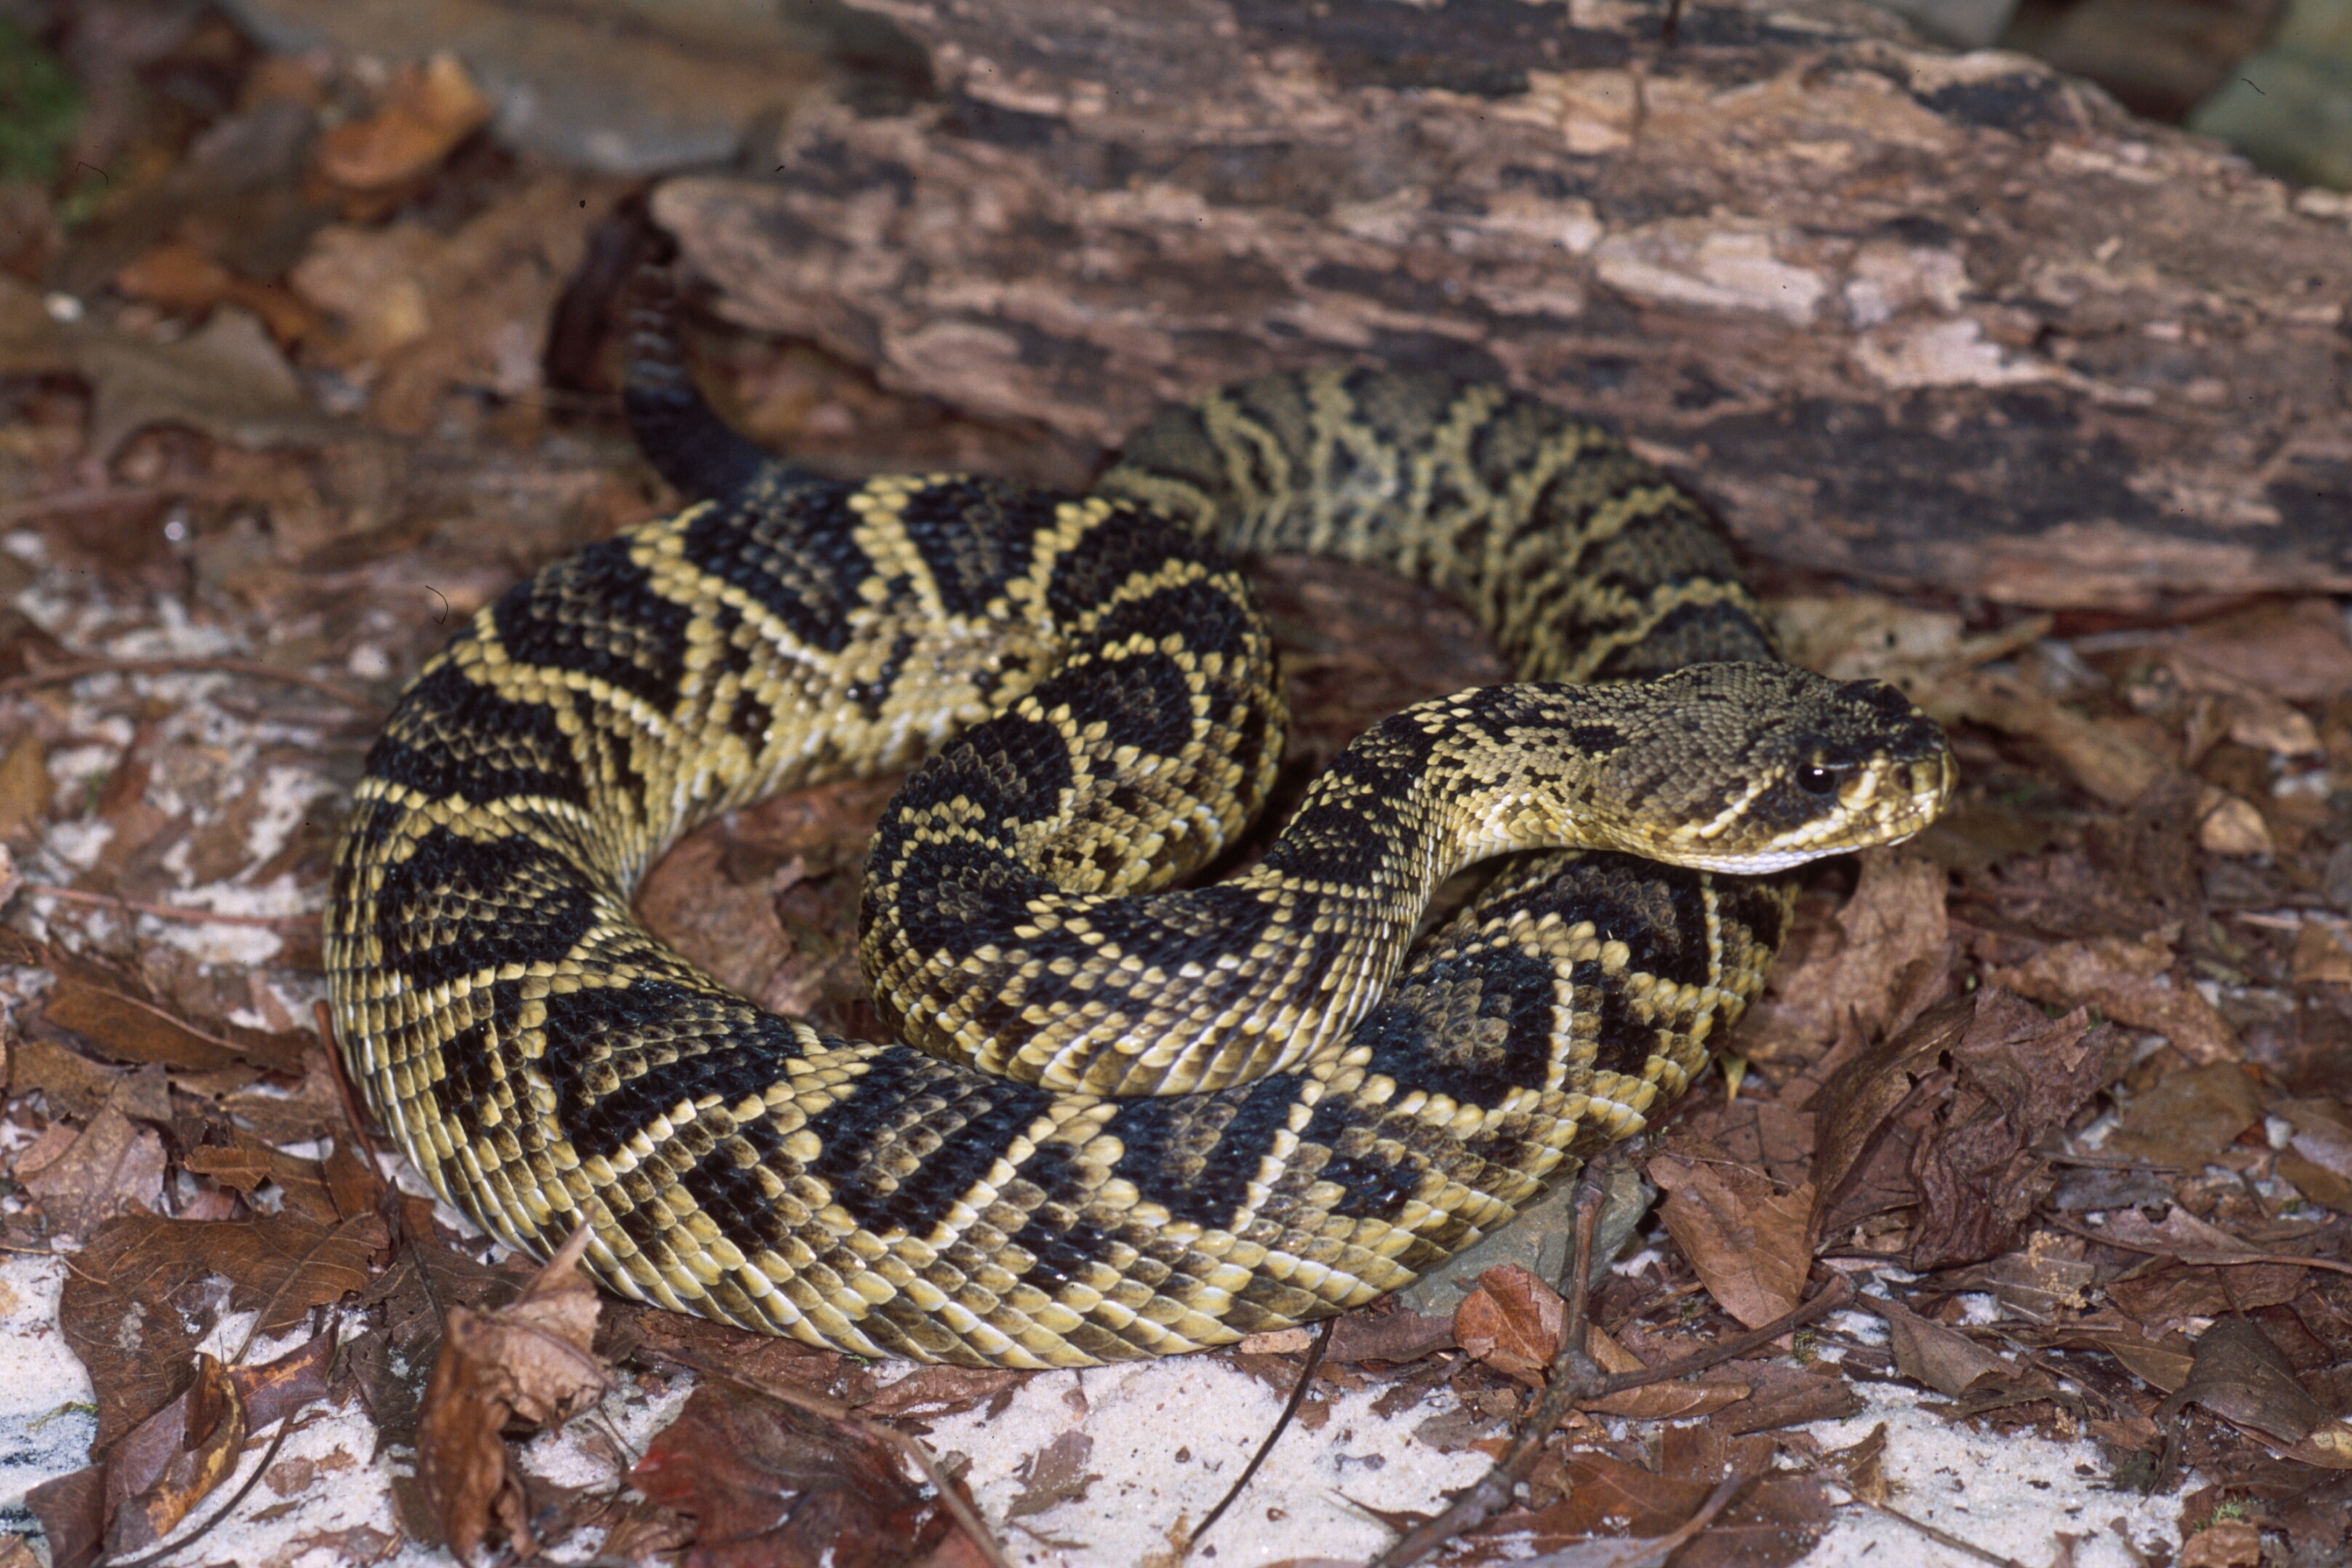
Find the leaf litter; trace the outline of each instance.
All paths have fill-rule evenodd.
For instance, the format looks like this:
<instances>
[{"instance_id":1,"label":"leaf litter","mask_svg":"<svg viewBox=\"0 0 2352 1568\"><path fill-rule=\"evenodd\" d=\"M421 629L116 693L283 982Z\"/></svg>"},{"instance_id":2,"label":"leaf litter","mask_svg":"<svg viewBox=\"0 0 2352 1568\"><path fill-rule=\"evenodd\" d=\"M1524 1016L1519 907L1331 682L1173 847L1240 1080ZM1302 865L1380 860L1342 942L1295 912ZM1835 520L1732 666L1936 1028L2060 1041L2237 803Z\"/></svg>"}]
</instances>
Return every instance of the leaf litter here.
<instances>
[{"instance_id":1,"label":"leaf litter","mask_svg":"<svg viewBox=\"0 0 2352 1568\"><path fill-rule=\"evenodd\" d=\"M272 1551L375 1562L436 1538L467 1554L677 1552L688 1562L961 1563L1015 1547L1077 1561L1177 1562L1302 1375L1309 1338L1279 1334L1176 1365L1060 1374L884 1367L592 1297L572 1278L499 1257L385 1176L309 1022L326 854L368 731L314 690L198 665L239 659L384 700L461 617L532 566L667 506L613 418L609 334L556 343L557 322L598 321L587 258L626 231L622 184L508 154L478 132L487 100L451 58L361 69L326 56L268 57L218 21L142 36L139 70L187 50L243 83L213 112L136 128L155 153L88 222L49 225L72 309L24 273L0 275L0 370L13 417L0 456L0 842L16 894L0 933L8 1090L0 1265L12 1451L41 1456L33 1507L62 1566L198 1536L219 1559L248 1516L287 1531ZM1659 1370L1776 1317L1829 1275L1858 1284L1861 1305L1745 1358L1597 1398L1550 1436L1513 1507L1446 1549L1449 1563L1680 1540L1674 1561L1769 1563L1828 1550L1916 1560L1916 1519L2034 1562L2324 1560L2343 1550L2352 1354L2352 650L2341 605L2313 598L2057 619L1766 581L1785 637L1815 668L1893 678L1952 727L1967 778L1953 813L1913 845L1814 868L1768 994L1726 1045L1740 1071L1695 1089L1635 1163L1663 1197L1598 1280L1586 1348L1606 1372ZM1560 1351L1560 1281L1488 1265L1437 1312L1381 1305L1341 1322L1289 1432L1196 1558L1360 1561L1500 1453ZM746 993L856 1034L875 1027L852 956L859 857L888 782L816 791L732 814L680 845L645 890L646 915ZM1500 674L1465 617L1410 590L1323 562L1264 565L1300 716L1280 794L1379 712ZM716 339L710 372L762 437L843 471L971 465L1074 482L1085 458L910 402L807 347ZM949 1503L961 1486L987 1521L974 1536ZM84 50L132 47L93 20Z\"/></svg>"}]
</instances>

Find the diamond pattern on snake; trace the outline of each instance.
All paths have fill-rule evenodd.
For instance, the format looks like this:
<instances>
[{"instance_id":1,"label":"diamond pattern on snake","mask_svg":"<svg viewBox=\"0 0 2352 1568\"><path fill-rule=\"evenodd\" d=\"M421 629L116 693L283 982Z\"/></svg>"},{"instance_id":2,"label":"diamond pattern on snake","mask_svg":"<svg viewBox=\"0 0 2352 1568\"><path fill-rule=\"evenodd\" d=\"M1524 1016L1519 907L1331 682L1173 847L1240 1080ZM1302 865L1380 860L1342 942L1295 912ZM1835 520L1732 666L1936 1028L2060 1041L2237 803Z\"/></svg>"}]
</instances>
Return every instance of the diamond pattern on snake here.
<instances>
[{"instance_id":1,"label":"diamond pattern on snake","mask_svg":"<svg viewBox=\"0 0 2352 1568\"><path fill-rule=\"evenodd\" d=\"M552 565L484 609L413 681L372 750L334 869L326 941L334 1014L353 1082L433 1186L505 1241L542 1257L585 1226L588 1267L622 1295L856 1354L1020 1366L1070 1365L1187 1352L1364 1305L1473 1242L1682 1094L1760 986L1790 914L1789 867L1916 833L1948 800L1955 768L1941 731L1892 686L1832 681L1784 664L1704 506L1606 432L1503 388L1359 368L1277 374L1202 398L1147 425L1085 496L949 475L829 481L763 456L719 423L677 367L673 326L642 319L630 401L646 455L697 502ZM894 1040L855 1041L756 1009L662 946L631 914L639 875L693 824L772 792L913 766L868 852L859 954ZM1247 826L1274 778L1286 718L1270 635L1237 562L1270 550L1321 553L1390 570L1454 595L1488 627L1519 679L1420 704L1373 726L1320 777L1260 863L1227 882L1192 883ZM1497 856L1504 868L1454 918L1416 936L1432 893L1460 868Z\"/></svg>"}]
</instances>

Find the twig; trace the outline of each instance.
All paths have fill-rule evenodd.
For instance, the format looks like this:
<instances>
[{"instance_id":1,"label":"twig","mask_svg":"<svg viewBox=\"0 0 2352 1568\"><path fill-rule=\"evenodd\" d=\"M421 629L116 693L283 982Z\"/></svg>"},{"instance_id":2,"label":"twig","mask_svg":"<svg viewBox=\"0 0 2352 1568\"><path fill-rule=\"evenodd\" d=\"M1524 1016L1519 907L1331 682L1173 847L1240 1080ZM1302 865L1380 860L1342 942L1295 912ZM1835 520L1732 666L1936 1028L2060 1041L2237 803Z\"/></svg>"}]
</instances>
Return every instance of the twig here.
<instances>
[{"instance_id":1,"label":"twig","mask_svg":"<svg viewBox=\"0 0 2352 1568\"><path fill-rule=\"evenodd\" d=\"M59 491L0 506L0 526L9 526L39 517L168 500L206 500L226 498L235 493L231 488L216 485L183 485L165 486L102 486Z\"/></svg>"},{"instance_id":2,"label":"twig","mask_svg":"<svg viewBox=\"0 0 2352 1568\"><path fill-rule=\"evenodd\" d=\"M200 924L214 924L272 929L299 929L314 925L320 917L315 914L286 916L246 916L211 912L197 907L157 904L95 891L37 883L24 883L21 890L27 896L44 896L80 904L110 907L139 914Z\"/></svg>"},{"instance_id":3,"label":"twig","mask_svg":"<svg viewBox=\"0 0 2352 1568\"><path fill-rule=\"evenodd\" d=\"M314 1001L314 1019L350 1129L357 1146L372 1172L382 1177L381 1156L370 1134L355 1088L350 1081L330 1004L323 998Z\"/></svg>"},{"instance_id":4,"label":"twig","mask_svg":"<svg viewBox=\"0 0 2352 1568\"><path fill-rule=\"evenodd\" d=\"M2255 1250L2191 1249L2125 1239L2053 1218L2058 1228L2084 1239L2148 1256L2170 1259L2186 1266L2221 1268L2252 1265L2294 1266L2315 1269L2352 1276L2352 1263L2321 1257L2269 1253Z\"/></svg>"},{"instance_id":5,"label":"twig","mask_svg":"<svg viewBox=\"0 0 2352 1568\"><path fill-rule=\"evenodd\" d=\"M2027 1568L2016 1559L1999 1555L1887 1505L1870 1500L1854 1493L1848 1488L1849 1500L1888 1517L1918 1531L1937 1543L2000 1568Z\"/></svg>"},{"instance_id":6,"label":"twig","mask_svg":"<svg viewBox=\"0 0 2352 1568\"><path fill-rule=\"evenodd\" d=\"M1337 1322L1336 1317L1325 1319L1308 1354L1307 1359L1275 1424L1261 1442L1244 1469L1184 1542L1183 1552L1187 1556L1247 1487L1277 1440L1295 1417L1322 1364Z\"/></svg>"},{"instance_id":7,"label":"twig","mask_svg":"<svg viewBox=\"0 0 2352 1568\"><path fill-rule=\"evenodd\" d=\"M1822 1291L1780 1318L1748 1334L1683 1360L1638 1373L1602 1375L1578 1345L1571 1350L1566 1337L1546 1393L1504 1456L1479 1482L1458 1496L1447 1510L1408 1534L1374 1563L1374 1568L1406 1568L1434 1552L1458 1533L1475 1528L1503 1510L1550 1433L1572 1404L1659 1382L1685 1377L1754 1353L1817 1318L1845 1306L1853 1295L1850 1282L1839 1275ZM1590 1241L1582 1239L1580 1249L1589 1259ZM1568 1320L1580 1333L1580 1319Z\"/></svg>"},{"instance_id":8,"label":"twig","mask_svg":"<svg viewBox=\"0 0 2352 1568\"><path fill-rule=\"evenodd\" d=\"M1455 1537L1503 1511L1547 1438L1576 1398L1590 1397L1601 1373L1584 1350L1586 1312L1593 1229L1604 1197L1599 1176L1604 1162L1598 1158L1587 1163L1577 1191L1570 1286L1560 1345L1549 1372L1545 1392L1505 1453L1480 1480L1456 1496L1444 1511L1410 1531L1376 1559L1372 1568L1407 1568L1437 1552Z\"/></svg>"},{"instance_id":9,"label":"twig","mask_svg":"<svg viewBox=\"0 0 2352 1568\"><path fill-rule=\"evenodd\" d=\"M197 1542L225 1521L245 1500L268 1471L295 1423L291 1416L281 1418L278 1432L251 1475L223 1507L179 1542L161 1546L142 1557L128 1559L100 1559L94 1568L150 1568Z\"/></svg>"},{"instance_id":10,"label":"twig","mask_svg":"<svg viewBox=\"0 0 2352 1568\"><path fill-rule=\"evenodd\" d=\"M381 721L386 711L372 701L323 678L252 660L225 657L195 657L140 660L77 660L0 680L0 696L102 674L138 674L159 675L205 673L230 674L306 687L334 699L373 721Z\"/></svg>"},{"instance_id":11,"label":"twig","mask_svg":"<svg viewBox=\"0 0 2352 1568\"><path fill-rule=\"evenodd\" d=\"M920 1441L884 1422L862 1416L839 1402L783 1385L757 1382L684 1353L663 1352L660 1358L758 1395L795 1407L895 1447L917 1464L957 1523L995 1568L1013 1568L1012 1563L983 1521Z\"/></svg>"}]
</instances>

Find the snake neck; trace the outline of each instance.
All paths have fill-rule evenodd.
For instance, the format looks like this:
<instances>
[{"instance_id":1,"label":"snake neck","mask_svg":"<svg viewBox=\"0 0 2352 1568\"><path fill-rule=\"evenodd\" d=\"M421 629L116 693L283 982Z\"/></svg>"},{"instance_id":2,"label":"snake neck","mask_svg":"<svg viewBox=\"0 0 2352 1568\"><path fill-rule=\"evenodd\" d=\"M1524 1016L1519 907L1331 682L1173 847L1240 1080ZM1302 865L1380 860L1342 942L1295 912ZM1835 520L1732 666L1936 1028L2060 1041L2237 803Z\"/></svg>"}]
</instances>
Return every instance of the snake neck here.
<instances>
[{"instance_id":1,"label":"snake neck","mask_svg":"<svg viewBox=\"0 0 2352 1568\"><path fill-rule=\"evenodd\" d=\"M1239 877L1211 887L1120 897L1071 885L1051 871L1083 861L978 809L982 768L945 769L927 791L955 806L878 838L861 946L884 1019L908 1044L1046 1088L1120 1095L1193 1093L1302 1066L1335 1048L1397 975L1415 927L1440 883L1473 862L1523 848L1623 848L1625 804L1612 799L1610 759L1633 735L1619 718L1633 700L1623 690L1517 685L1469 692L1408 709L1362 734L1315 783L1262 863Z\"/></svg>"}]
</instances>

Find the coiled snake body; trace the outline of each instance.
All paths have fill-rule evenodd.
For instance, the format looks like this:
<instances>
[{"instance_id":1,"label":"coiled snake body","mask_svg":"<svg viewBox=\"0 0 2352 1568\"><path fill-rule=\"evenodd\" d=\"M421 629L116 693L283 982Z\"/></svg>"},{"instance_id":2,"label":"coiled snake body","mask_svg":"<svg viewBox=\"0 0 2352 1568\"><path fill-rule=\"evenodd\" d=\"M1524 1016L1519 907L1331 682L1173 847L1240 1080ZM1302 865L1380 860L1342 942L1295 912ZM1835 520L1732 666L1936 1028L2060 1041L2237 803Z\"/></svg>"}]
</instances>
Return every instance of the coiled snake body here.
<instances>
[{"instance_id":1,"label":"coiled snake body","mask_svg":"<svg viewBox=\"0 0 2352 1568\"><path fill-rule=\"evenodd\" d=\"M591 1270L625 1295L861 1354L1030 1366L1134 1358L1209 1346L1370 1301L1465 1246L1680 1092L1761 984L1790 903L1779 870L1811 856L1908 836L1936 813L1951 784L1941 733L1889 687L1837 685L1783 665L1699 505L1610 436L1498 388L1338 371L1268 378L1166 416L1083 498L952 476L835 483L751 463L696 402L649 427L650 455L713 477L713 499L562 560L487 608L413 682L372 753L335 867L326 943L334 1010L354 1081L434 1186L505 1240L543 1255L585 1224ZM662 946L630 913L636 878L687 826L762 794L926 757L886 818L869 856L860 952L901 1044L852 1042L753 1008ZM1231 561L1258 550L1312 550L1387 567L1454 593L1485 619L1526 681L1415 706L1348 748L1261 863L1233 883L1157 894L1220 853L1265 792L1285 720L1266 631ZM1426 894L1467 859L1561 842L1587 846L1519 857L1452 922L1412 943Z\"/></svg>"}]
</instances>

